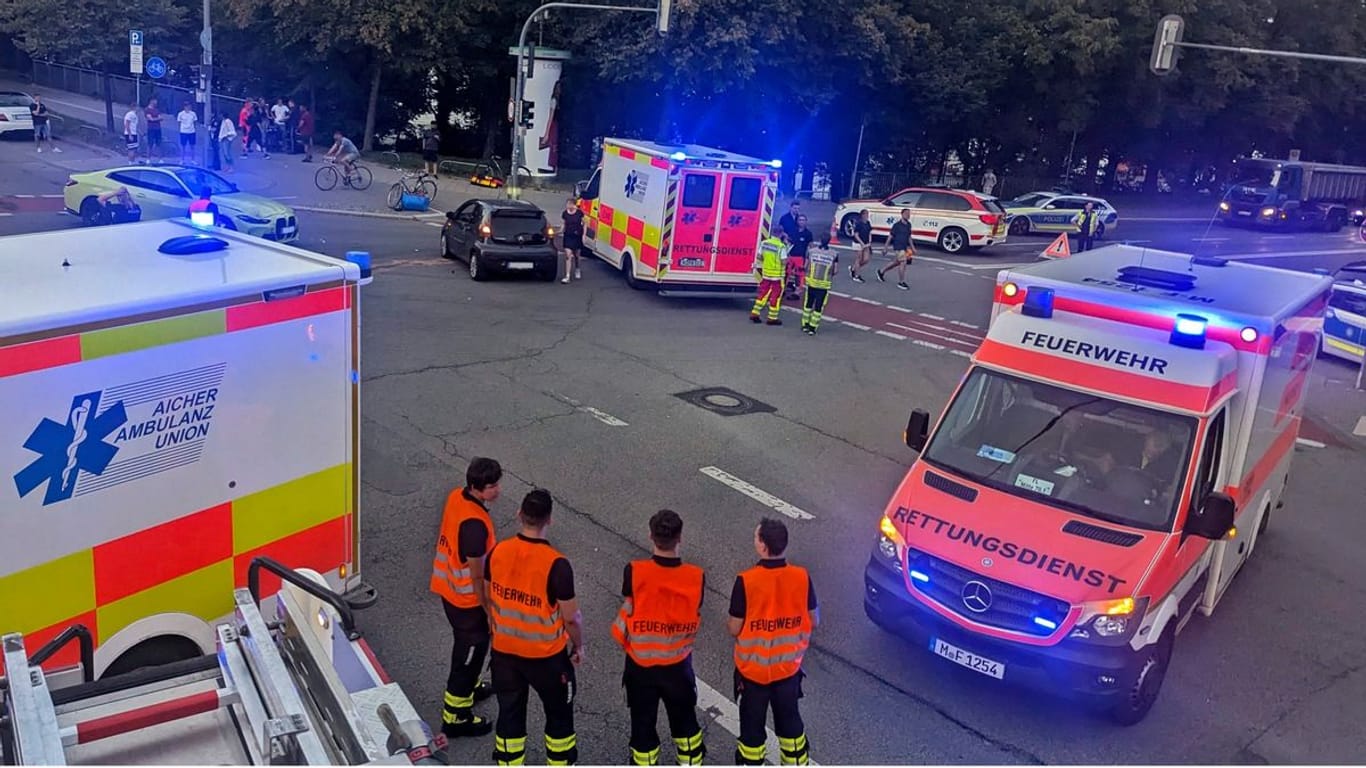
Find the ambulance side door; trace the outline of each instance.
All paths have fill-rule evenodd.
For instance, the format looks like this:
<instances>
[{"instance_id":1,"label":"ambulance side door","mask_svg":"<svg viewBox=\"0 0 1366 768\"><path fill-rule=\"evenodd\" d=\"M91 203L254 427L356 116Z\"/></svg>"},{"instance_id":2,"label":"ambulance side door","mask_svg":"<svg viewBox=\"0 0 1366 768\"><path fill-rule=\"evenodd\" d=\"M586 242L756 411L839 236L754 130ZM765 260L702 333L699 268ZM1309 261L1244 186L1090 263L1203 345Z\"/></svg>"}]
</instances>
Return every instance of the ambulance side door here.
<instances>
[{"instance_id":1,"label":"ambulance side door","mask_svg":"<svg viewBox=\"0 0 1366 768\"><path fill-rule=\"evenodd\" d=\"M671 271L691 274L712 272L714 268L719 204L721 193L721 174L716 171L685 168L682 173L676 217L672 255Z\"/></svg>"},{"instance_id":2,"label":"ambulance side door","mask_svg":"<svg viewBox=\"0 0 1366 768\"><path fill-rule=\"evenodd\" d=\"M1211 492L1227 488L1230 482L1227 476L1229 463L1227 409L1222 407L1209 421L1200 450L1195 481L1193 485L1188 514L1193 514ZM1207 595L1219 595L1232 579L1245 556L1252 532L1250 524L1257 499L1240 498L1241 507L1235 516L1236 536L1213 543L1215 547L1213 557L1220 561L1209 564L1217 571L1218 582L1207 586Z\"/></svg>"},{"instance_id":3,"label":"ambulance side door","mask_svg":"<svg viewBox=\"0 0 1366 768\"><path fill-rule=\"evenodd\" d=\"M719 230L713 271L718 273L747 275L751 273L759 241L765 197L765 176L761 174L735 172L726 175L724 200L719 211Z\"/></svg>"}]
</instances>

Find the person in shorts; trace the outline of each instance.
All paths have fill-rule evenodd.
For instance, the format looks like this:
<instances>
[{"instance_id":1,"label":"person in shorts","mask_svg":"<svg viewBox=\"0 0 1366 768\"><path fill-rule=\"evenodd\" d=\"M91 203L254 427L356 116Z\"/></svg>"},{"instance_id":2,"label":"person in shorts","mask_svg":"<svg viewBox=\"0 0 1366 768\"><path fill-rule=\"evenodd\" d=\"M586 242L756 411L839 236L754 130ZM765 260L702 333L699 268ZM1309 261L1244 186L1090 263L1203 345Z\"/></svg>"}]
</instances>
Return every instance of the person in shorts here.
<instances>
[{"instance_id":1,"label":"person in shorts","mask_svg":"<svg viewBox=\"0 0 1366 768\"><path fill-rule=\"evenodd\" d=\"M153 97L149 100L144 113L146 127L147 159L149 163L153 162L154 152L157 160L161 160L162 126L162 116L159 110L157 97Z\"/></svg>"},{"instance_id":2,"label":"person in shorts","mask_svg":"<svg viewBox=\"0 0 1366 768\"><path fill-rule=\"evenodd\" d=\"M45 138L49 148L54 152L62 152L59 148L53 145L50 128L50 114L40 95L35 94L29 107L33 125L35 143L38 154L43 151L42 143Z\"/></svg>"},{"instance_id":3,"label":"person in shorts","mask_svg":"<svg viewBox=\"0 0 1366 768\"><path fill-rule=\"evenodd\" d=\"M137 153L140 146L139 132L140 112L136 105L131 105L124 116L123 125L123 134L130 164L136 162Z\"/></svg>"},{"instance_id":4,"label":"person in shorts","mask_svg":"<svg viewBox=\"0 0 1366 768\"><path fill-rule=\"evenodd\" d=\"M909 290L909 286L905 281L906 267L911 261L915 254L912 242L911 211L907 208L903 208L900 215L900 219L894 223L890 229L887 247L884 251L884 256L890 253L894 255L891 263L877 270L877 276L880 281L885 282L885 273L894 267L898 268L898 277L897 288L904 290Z\"/></svg>"},{"instance_id":5,"label":"person in shorts","mask_svg":"<svg viewBox=\"0 0 1366 768\"><path fill-rule=\"evenodd\" d=\"M579 265L580 253L583 246L584 222L584 213L579 208L575 199L571 198L566 200L565 210L562 214L562 246L565 262L565 275L562 282L568 284L572 274L573 279L581 279L581 273Z\"/></svg>"},{"instance_id":6,"label":"person in shorts","mask_svg":"<svg viewBox=\"0 0 1366 768\"><path fill-rule=\"evenodd\" d=\"M181 153L181 164L190 164L193 160L194 151L196 140L198 115L194 112L190 103L186 100L177 116Z\"/></svg>"},{"instance_id":7,"label":"person in shorts","mask_svg":"<svg viewBox=\"0 0 1366 768\"><path fill-rule=\"evenodd\" d=\"M334 135L334 144L325 155L325 158L334 159L342 165L348 177L354 170L354 162L359 159L360 153L356 146L350 139L346 138L340 130L335 130Z\"/></svg>"},{"instance_id":8,"label":"person in shorts","mask_svg":"<svg viewBox=\"0 0 1366 768\"><path fill-rule=\"evenodd\" d=\"M850 278L854 281L860 283L864 282L860 272L872 259L872 232L869 209L861 209L858 220L854 223L853 241L857 252L854 258L854 263L849 265Z\"/></svg>"},{"instance_id":9,"label":"person in shorts","mask_svg":"<svg viewBox=\"0 0 1366 768\"><path fill-rule=\"evenodd\" d=\"M440 135L436 128L436 124L432 123L422 132L422 155L424 163L424 171L433 176L437 175L439 159L438 150L439 152Z\"/></svg>"}]
</instances>

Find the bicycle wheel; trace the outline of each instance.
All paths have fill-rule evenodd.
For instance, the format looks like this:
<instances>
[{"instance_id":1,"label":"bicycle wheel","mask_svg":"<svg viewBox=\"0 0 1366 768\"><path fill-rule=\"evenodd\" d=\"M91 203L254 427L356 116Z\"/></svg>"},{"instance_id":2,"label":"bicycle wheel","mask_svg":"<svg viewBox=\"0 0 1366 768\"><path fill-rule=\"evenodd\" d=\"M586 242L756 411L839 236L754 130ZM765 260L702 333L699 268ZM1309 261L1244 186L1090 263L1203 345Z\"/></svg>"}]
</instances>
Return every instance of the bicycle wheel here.
<instances>
[{"instance_id":1,"label":"bicycle wheel","mask_svg":"<svg viewBox=\"0 0 1366 768\"><path fill-rule=\"evenodd\" d=\"M404 188L402 184L397 182L392 184L388 191L386 200L388 207L394 210L400 210L402 197L404 192Z\"/></svg>"},{"instance_id":2,"label":"bicycle wheel","mask_svg":"<svg viewBox=\"0 0 1366 768\"><path fill-rule=\"evenodd\" d=\"M351 187L357 190L363 190L368 188L372 182L372 176L371 172L367 167L359 165L355 165L354 170L351 176Z\"/></svg>"},{"instance_id":3,"label":"bicycle wheel","mask_svg":"<svg viewBox=\"0 0 1366 768\"><path fill-rule=\"evenodd\" d=\"M438 188L435 182L429 178L421 182L418 186L418 192L428 199L429 204L434 203L437 195Z\"/></svg>"},{"instance_id":4,"label":"bicycle wheel","mask_svg":"<svg viewBox=\"0 0 1366 768\"><path fill-rule=\"evenodd\" d=\"M328 191L334 189L339 180L339 175L336 169L330 165L324 165L318 169L315 175L315 184L321 191Z\"/></svg>"}]
</instances>

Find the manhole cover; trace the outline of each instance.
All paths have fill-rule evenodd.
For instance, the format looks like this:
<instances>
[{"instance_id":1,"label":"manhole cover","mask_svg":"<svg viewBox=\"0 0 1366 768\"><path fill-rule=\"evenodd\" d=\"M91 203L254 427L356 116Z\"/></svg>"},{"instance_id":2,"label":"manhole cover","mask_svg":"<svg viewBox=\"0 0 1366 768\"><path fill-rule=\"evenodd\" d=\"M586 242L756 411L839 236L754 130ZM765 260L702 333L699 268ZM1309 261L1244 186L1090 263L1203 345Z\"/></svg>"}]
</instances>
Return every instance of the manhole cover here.
<instances>
[{"instance_id":1,"label":"manhole cover","mask_svg":"<svg viewBox=\"0 0 1366 768\"><path fill-rule=\"evenodd\" d=\"M699 407L724 416L733 416L757 413L772 413L777 411L774 407L731 389L723 387L714 387L676 393L674 396Z\"/></svg>"}]
</instances>

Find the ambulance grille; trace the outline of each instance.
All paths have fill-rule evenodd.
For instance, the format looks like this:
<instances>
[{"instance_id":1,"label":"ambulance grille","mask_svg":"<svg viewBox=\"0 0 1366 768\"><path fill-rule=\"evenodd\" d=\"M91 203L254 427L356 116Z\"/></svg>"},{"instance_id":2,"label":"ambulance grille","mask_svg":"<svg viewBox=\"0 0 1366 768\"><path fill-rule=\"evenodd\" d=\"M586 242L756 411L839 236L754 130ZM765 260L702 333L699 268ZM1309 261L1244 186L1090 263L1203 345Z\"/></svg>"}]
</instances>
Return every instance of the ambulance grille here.
<instances>
[{"instance_id":1,"label":"ambulance grille","mask_svg":"<svg viewBox=\"0 0 1366 768\"><path fill-rule=\"evenodd\" d=\"M1131 547L1141 541L1143 537L1139 535L1089 524L1074 520L1067 523L1062 528L1063 532L1123 547Z\"/></svg>"},{"instance_id":2,"label":"ambulance grille","mask_svg":"<svg viewBox=\"0 0 1366 768\"><path fill-rule=\"evenodd\" d=\"M907 554L907 569L917 571L928 578L924 581L914 578L908 580L914 589L945 608L975 623L1037 637L1047 637L1055 632L1035 622L1036 616L1060 627L1070 611L1069 603L987 577L915 549L908 549ZM985 585L989 593L989 603L985 610L969 609L965 594L980 600L981 592L967 589L969 583Z\"/></svg>"},{"instance_id":3,"label":"ambulance grille","mask_svg":"<svg viewBox=\"0 0 1366 768\"><path fill-rule=\"evenodd\" d=\"M927 470L923 477L924 484L932 488L968 502L975 502L978 492L973 488L963 485L941 475Z\"/></svg>"}]
</instances>

